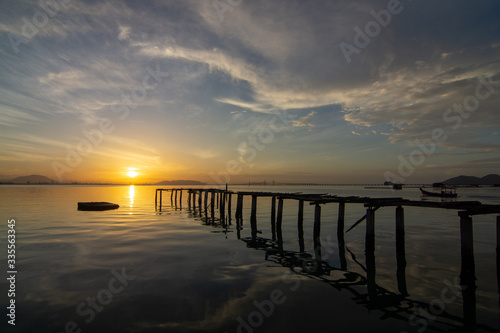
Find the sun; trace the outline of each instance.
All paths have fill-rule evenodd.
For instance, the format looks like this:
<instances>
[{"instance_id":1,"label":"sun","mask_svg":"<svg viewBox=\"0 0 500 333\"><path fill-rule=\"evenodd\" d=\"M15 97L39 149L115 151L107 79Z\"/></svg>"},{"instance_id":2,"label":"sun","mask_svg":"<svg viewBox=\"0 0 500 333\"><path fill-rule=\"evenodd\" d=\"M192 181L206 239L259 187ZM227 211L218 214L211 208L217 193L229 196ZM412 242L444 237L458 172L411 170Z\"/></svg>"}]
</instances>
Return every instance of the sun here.
<instances>
[{"instance_id":1,"label":"sun","mask_svg":"<svg viewBox=\"0 0 500 333\"><path fill-rule=\"evenodd\" d=\"M132 177L136 177L138 175L138 171L137 173L134 169L129 169L129 171L127 173L128 176L134 178Z\"/></svg>"}]
</instances>

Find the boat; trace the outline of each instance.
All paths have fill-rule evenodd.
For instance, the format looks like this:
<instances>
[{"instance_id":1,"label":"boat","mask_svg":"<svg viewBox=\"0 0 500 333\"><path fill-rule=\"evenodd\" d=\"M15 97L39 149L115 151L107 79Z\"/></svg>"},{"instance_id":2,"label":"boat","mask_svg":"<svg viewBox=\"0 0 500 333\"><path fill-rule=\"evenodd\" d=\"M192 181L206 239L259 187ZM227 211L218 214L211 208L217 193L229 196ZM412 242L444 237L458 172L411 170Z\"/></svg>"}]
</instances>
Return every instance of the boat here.
<instances>
[{"instance_id":1,"label":"boat","mask_svg":"<svg viewBox=\"0 0 500 333\"><path fill-rule=\"evenodd\" d=\"M445 190L443 189L439 192L433 192L427 191L422 188L420 188L420 190L423 195L437 197L453 198L457 197L457 193L450 188L451 189Z\"/></svg>"},{"instance_id":2,"label":"boat","mask_svg":"<svg viewBox=\"0 0 500 333\"><path fill-rule=\"evenodd\" d=\"M106 202L78 202L78 210L85 211L99 211L110 210L119 208L119 205L114 203Z\"/></svg>"}]
</instances>

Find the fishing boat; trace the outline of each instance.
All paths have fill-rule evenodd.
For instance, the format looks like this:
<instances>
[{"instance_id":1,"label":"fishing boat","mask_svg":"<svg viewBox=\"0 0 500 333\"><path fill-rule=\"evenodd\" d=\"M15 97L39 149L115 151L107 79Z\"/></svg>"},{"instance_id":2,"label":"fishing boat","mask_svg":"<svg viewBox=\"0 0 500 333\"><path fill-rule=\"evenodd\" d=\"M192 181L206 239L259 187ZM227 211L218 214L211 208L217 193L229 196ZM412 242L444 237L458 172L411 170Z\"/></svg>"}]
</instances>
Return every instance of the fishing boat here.
<instances>
[{"instance_id":1,"label":"fishing boat","mask_svg":"<svg viewBox=\"0 0 500 333\"><path fill-rule=\"evenodd\" d=\"M455 188L446 188L448 189L443 188L440 192L433 192L427 191L422 188L420 188L421 194L427 196L440 197L449 198L453 198L457 197L457 194Z\"/></svg>"},{"instance_id":2,"label":"fishing boat","mask_svg":"<svg viewBox=\"0 0 500 333\"><path fill-rule=\"evenodd\" d=\"M78 202L78 210L87 211L99 211L110 210L119 208L119 205L117 204L112 203L108 202Z\"/></svg>"}]
</instances>

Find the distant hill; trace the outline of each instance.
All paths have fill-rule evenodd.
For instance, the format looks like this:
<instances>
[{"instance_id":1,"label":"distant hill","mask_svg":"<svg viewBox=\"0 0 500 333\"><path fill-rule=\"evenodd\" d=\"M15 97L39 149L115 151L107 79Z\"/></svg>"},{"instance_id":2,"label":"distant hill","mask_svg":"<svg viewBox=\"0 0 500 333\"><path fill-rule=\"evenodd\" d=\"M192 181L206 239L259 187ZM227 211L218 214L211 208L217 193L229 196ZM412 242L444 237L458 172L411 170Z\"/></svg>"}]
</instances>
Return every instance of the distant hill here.
<instances>
[{"instance_id":1,"label":"distant hill","mask_svg":"<svg viewBox=\"0 0 500 333\"><path fill-rule=\"evenodd\" d=\"M443 182L444 183L452 185L491 185L500 184L500 175L495 174L491 174L481 178L473 176L467 176L463 175L456 177L451 178Z\"/></svg>"},{"instance_id":2,"label":"distant hill","mask_svg":"<svg viewBox=\"0 0 500 333\"><path fill-rule=\"evenodd\" d=\"M193 180L174 180L172 181L162 181L155 184L156 185L205 185L205 183Z\"/></svg>"},{"instance_id":3,"label":"distant hill","mask_svg":"<svg viewBox=\"0 0 500 333\"><path fill-rule=\"evenodd\" d=\"M33 184L50 184L54 182L53 180L47 177L40 175L32 175L28 176L23 176L17 177L9 181L12 183L19 184L28 184L26 183Z\"/></svg>"}]
</instances>

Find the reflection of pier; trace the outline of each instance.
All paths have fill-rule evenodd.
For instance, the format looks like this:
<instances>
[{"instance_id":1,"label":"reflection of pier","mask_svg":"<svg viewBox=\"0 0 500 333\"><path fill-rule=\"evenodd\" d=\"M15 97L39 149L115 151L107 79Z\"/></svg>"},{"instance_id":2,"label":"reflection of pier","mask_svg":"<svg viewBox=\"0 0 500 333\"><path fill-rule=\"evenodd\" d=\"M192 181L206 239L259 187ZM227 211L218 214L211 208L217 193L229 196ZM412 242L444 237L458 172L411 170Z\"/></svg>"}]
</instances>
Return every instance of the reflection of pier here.
<instances>
[{"instance_id":1,"label":"reflection of pier","mask_svg":"<svg viewBox=\"0 0 500 333\"><path fill-rule=\"evenodd\" d=\"M182 209L182 195L185 190L188 196L188 208L209 223L217 223L226 228L231 222L232 195L237 195L235 214L237 237L244 240L248 246L266 251L266 259L290 268L296 273L324 281L339 289L347 289L355 295L358 302L370 308L376 308L384 312L384 316L407 320L417 307L430 308L427 304L409 299L406 283L406 276L404 206L411 206L457 210L460 218L461 258L460 283L463 287L463 318L459 318L443 312L438 316L447 322L441 324L448 328L458 328L461 323L465 331L472 332L477 328L493 332L492 328L476 324L476 284L473 242L473 223L472 216L480 214L500 214L500 205L487 205L474 201L435 202L423 201L414 201L397 198L341 197L322 194L281 193L265 192L235 192L224 189L156 189L155 201L157 210L162 211L163 192L171 192L170 198L171 206ZM389 291L377 285L375 263L375 214L378 209L391 206L397 207L395 212L397 277L398 294ZM366 214L353 224L347 232L366 220L365 243L365 266L356 261L366 273L366 277L347 270L345 238L345 214L346 204L363 204L366 209ZM340 261L340 267L336 268L330 266L322 260L321 245L321 204L338 203L337 235ZM297 226L299 239L299 252L285 251L283 247L282 224L284 200L296 200L298 204ZM257 199L264 197L271 198L271 223L272 239L257 238ZM314 255L307 254L304 250L303 214L305 201L315 206L313 232ZM251 237L241 238L241 232L243 220L243 196L252 196L250 221ZM496 218L497 247L497 279L500 292L500 216ZM352 287L365 285L368 293L361 293ZM341 278L330 278L332 271ZM437 331L447 331L434 326ZM217 209L219 217L214 216Z\"/></svg>"}]
</instances>

